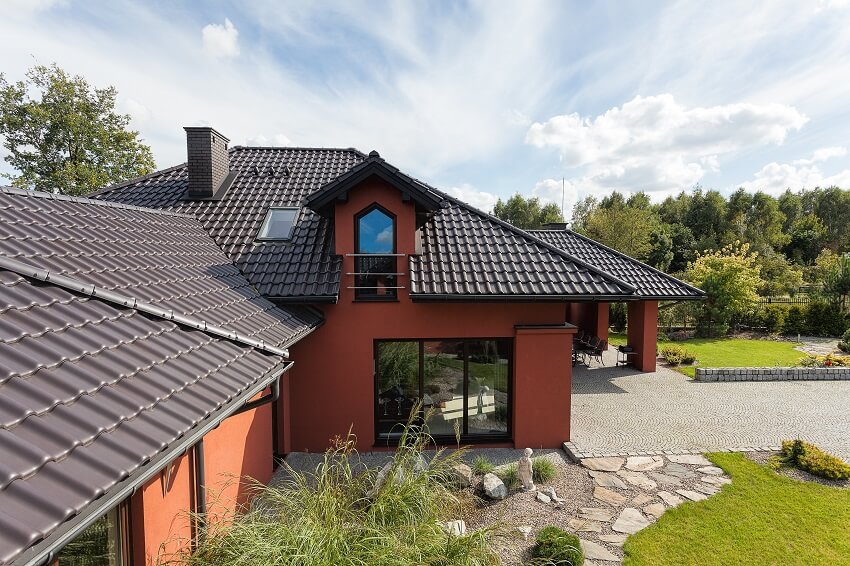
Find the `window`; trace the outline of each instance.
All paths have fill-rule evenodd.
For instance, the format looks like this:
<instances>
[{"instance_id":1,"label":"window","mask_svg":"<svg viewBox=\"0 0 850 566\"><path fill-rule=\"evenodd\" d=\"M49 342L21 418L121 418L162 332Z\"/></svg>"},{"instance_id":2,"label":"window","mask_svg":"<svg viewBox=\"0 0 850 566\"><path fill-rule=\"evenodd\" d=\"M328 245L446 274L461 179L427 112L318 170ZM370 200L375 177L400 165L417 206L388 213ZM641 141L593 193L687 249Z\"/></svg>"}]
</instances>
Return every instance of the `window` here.
<instances>
[{"instance_id":1,"label":"window","mask_svg":"<svg viewBox=\"0 0 850 566\"><path fill-rule=\"evenodd\" d=\"M298 214L299 208L288 208L276 207L269 210L261 228L258 239L265 240L289 240Z\"/></svg>"},{"instance_id":2,"label":"window","mask_svg":"<svg viewBox=\"0 0 850 566\"><path fill-rule=\"evenodd\" d=\"M356 216L355 221L355 298L362 300L394 300L397 296L396 226L394 216L378 205L373 205Z\"/></svg>"},{"instance_id":3,"label":"window","mask_svg":"<svg viewBox=\"0 0 850 566\"><path fill-rule=\"evenodd\" d=\"M129 531L128 524L129 510L127 505L123 504L99 518L60 550L57 555L55 561L51 563L60 566L120 566L130 564L127 556L129 552L126 536Z\"/></svg>"},{"instance_id":4,"label":"window","mask_svg":"<svg viewBox=\"0 0 850 566\"><path fill-rule=\"evenodd\" d=\"M413 407L420 401L425 412L429 414L428 428L431 435L439 439L454 439L457 432L468 442L479 440L503 440L510 437L510 385L512 340L508 339L375 341L376 389L376 432L379 439L397 438Z\"/></svg>"}]
</instances>

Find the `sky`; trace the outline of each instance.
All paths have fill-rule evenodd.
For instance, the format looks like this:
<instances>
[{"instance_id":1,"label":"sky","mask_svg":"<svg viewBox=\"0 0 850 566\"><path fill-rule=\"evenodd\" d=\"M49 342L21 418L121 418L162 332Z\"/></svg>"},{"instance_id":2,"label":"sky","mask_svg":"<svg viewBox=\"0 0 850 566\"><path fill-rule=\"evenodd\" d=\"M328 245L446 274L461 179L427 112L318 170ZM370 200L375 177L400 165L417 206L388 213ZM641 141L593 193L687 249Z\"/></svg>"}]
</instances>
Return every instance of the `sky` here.
<instances>
[{"instance_id":1,"label":"sky","mask_svg":"<svg viewBox=\"0 0 850 566\"><path fill-rule=\"evenodd\" d=\"M772 193L836 184L850 189L850 0L669 2L501 1L288 2L252 0L246 2L6 0L0 24L0 70L8 80L20 80L31 65L55 63L97 86L114 85L118 90L118 107L153 150L158 168L185 162L184 125L212 125L237 145L284 145L373 149L401 170L486 210L516 192L566 207L588 195L646 191L654 201L699 186L727 193L739 187Z\"/></svg>"}]
</instances>

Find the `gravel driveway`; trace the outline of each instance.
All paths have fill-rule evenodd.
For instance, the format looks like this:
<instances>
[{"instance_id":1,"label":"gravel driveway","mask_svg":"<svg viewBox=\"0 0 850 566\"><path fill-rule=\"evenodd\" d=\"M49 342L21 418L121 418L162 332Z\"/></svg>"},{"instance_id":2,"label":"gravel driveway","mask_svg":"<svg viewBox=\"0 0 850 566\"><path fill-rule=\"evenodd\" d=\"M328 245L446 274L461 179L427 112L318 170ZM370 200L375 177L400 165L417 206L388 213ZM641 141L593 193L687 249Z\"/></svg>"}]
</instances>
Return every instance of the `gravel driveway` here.
<instances>
[{"instance_id":1,"label":"gravel driveway","mask_svg":"<svg viewBox=\"0 0 850 566\"><path fill-rule=\"evenodd\" d=\"M614 352L607 352L606 367L574 368L571 431L572 440L582 452L605 452L679 450L711 450L778 445L782 440L801 436L850 462L850 381L699 383L669 369L660 367L657 372L649 374L636 373L632 368L613 368Z\"/></svg>"}]
</instances>

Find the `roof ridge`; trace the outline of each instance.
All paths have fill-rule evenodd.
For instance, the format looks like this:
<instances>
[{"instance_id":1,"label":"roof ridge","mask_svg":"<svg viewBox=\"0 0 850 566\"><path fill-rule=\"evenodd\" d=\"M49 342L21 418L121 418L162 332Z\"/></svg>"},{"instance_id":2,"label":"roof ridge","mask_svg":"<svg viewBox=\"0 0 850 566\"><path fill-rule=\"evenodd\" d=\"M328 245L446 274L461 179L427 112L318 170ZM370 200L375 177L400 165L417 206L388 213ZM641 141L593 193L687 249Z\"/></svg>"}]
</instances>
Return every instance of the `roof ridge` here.
<instances>
[{"instance_id":1,"label":"roof ridge","mask_svg":"<svg viewBox=\"0 0 850 566\"><path fill-rule=\"evenodd\" d=\"M305 146L263 146L241 145L234 145L229 148L228 152L235 150L278 150L283 151L287 150L306 151L327 151L350 152L355 153L366 158L366 154L354 147L345 148L339 147Z\"/></svg>"},{"instance_id":2,"label":"roof ridge","mask_svg":"<svg viewBox=\"0 0 850 566\"><path fill-rule=\"evenodd\" d=\"M188 162L183 162L176 165L147 174L104 187L89 194L92 196L99 196L106 193L138 183L142 181L154 178L158 176L178 170L187 166ZM110 202L117 202L115 201L107 201Z\"/></svg>"},{"instance_id":3,"label":"roof ridge","mask_svg":"<svg viewBox=\"0 0 850 566\"><path fill-rule=\"evenodd\" d=\"M287 359L290 355L287 349L266 344L264 340L257 340L220 326L208 323L204 320L180 314L175 314L172 309L165 309L145 301L140 301L133 297L129 297L80 280L43 269L38 268L0 254L0 268L7 269L23 276L43 282L47 282L72 291L134 309L138 311L222 338L255 348L270 354L282 356Z\"/></svg>"},{"instance_id":4,"label":"roof ridge","mask_svg":"<svg viewBox=\"0 0 850 566\"><path fill-rule=\"evenodd\" d=\"M622 252L595 240L570 228L565 228L562 230L555 230L537 229L532 231L543 232L566 232L574 235L585 241L602 248L622 258L646 268L656 273L672 280L690 289L704 295L704 291L686 282L663 271L647 264Z\"/></svg>"},{"instance_id":5,"label":"roof ridge","mask_svg":"<svg viewBox=\"0 0 850 566\"><path fill-rule=\"evenodd\" d=\"M22 189L15 187L0 187L0 193L16 196L20 196L72 202L103 207L144 212L164 216L184 218L196 220L194 216L162 209L155 209L130 205L114 201L109 201L94 199L89 197L65 195L36 190ZM93 196L101 191L89 194Z\"/></svg>"},{"instance_id":6,"label":"roof ridge","mask_svg":"<svg viewBox=\"0 0 850 566\"><path fill-rule=\"evenodd\" d=\"M636 287L626 282L619 278L607 273L561 249L546 242L530 233L479 209L445 193L418 180L415 180L450 201L478 215L507 229L516 234L529 240L533 243L557 254L583 267L589 271L617 284L627 290L629 290L633 293L637 291Z\"/></svg>"}]
</instances>

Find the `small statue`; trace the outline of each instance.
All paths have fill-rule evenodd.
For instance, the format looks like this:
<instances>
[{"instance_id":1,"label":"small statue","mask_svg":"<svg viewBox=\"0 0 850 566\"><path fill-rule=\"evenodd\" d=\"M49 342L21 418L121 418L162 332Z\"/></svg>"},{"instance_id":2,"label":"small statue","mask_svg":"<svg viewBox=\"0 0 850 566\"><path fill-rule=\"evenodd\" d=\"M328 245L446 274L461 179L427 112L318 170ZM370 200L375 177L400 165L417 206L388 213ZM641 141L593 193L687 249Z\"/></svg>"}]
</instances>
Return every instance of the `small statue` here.
<instances>
[{"instance_id":1,"label":"small statue","mask_svg":"<svg viewBox=\"0 0 850 566\"><path fill-rule=\"evenodd\" d=\"M519 459L518 466L518 476L525 491L534 491L536 488L533 482L533 472L531 456L533 452L531 448L526 448L524 451L524 455Z\"/></svg>"}]
</instances>

